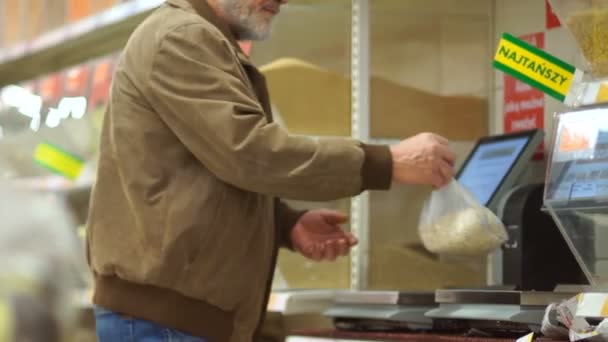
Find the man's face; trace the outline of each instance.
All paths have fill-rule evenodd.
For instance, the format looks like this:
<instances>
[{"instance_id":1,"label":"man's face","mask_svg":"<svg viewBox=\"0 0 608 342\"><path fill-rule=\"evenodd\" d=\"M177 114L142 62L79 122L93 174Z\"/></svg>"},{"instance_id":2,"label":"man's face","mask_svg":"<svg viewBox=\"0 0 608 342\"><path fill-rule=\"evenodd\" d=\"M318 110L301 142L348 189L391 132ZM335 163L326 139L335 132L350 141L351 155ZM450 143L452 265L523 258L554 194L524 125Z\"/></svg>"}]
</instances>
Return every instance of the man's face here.
<instances>
[{"instance_id":1,"label":"man's face","mask_svg":"<svg viewBox=\"0 0 608 342\"><path fill-rule=\"evenodd\" d=\"M262 40L268 37L271 31L272 25L272 20L280 11L280 6L287 2L287 0L218 0L218 4L230 26L240 40Z\"/></svg>"}]
</instances>

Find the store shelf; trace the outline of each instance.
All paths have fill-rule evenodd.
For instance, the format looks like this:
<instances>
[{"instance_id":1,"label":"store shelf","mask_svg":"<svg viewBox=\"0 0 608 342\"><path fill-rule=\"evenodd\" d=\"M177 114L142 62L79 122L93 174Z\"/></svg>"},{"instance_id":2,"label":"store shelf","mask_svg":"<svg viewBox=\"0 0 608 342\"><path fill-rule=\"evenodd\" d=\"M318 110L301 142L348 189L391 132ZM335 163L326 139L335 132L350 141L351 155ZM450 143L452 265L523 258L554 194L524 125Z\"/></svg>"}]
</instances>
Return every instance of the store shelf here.
<instances>
[{"instance_id":1,"label":"store shelf","mask_svg":"<svg viewBox=\"0 0 608 342\"><path fill-rule=\"evenodd\" d=\"M34 40L0 51L0 87L21 82L96 58L118 51L124 46L133 30L149 15L152 10L164 2L163 0L134 0L114 7L101 13L45 34Z\"/></svg>"}]
</instances>

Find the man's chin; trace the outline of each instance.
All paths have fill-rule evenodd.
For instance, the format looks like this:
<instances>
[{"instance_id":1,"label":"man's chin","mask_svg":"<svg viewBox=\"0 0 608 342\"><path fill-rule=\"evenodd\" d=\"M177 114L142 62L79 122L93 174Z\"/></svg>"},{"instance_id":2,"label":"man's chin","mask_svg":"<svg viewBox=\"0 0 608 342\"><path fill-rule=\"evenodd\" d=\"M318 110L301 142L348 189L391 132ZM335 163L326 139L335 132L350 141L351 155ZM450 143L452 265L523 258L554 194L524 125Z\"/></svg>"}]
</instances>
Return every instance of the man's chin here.
<instances>
[{"instance_id":1,"label":"man's chin","mask_svg":"<svg viewBox=\"0 0 608 342\"><path fill-rule=\"evenodd\" d=\"M238 37L239 40L243 40L260 41L268 39L270 37L272 30L273 29L269 26L270 27L254 29L240 30Z\"/></svg>"},{"instance_id":2,"label":"man's chin","mask_svg":"<svg viewBox=\"0 0 608 342\"><path fill-rule=\"evenodd\" d=\"M252 39L249 40L258 41L263 41L269 39L271 35L271 32L269 31L265 32L256 34L256 36Z\"/></svg>"}]
</instances>

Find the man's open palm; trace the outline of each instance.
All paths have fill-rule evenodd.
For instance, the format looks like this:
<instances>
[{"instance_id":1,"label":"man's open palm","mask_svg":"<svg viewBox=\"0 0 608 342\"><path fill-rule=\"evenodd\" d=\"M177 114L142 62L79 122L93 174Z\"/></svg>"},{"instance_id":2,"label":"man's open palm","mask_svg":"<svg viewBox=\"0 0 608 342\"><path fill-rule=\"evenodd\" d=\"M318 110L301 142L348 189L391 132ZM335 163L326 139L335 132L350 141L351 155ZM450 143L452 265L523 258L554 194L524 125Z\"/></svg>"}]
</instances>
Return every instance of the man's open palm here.
<instances>
[{"instance_id":1,"label":"man's open palm","mask_svg":"<svg viewBox=\"0 0 608 342\"><path fill-rule=\"evenodd\" d=\"M343 230L339 225L348 221L348 217L340 212L326 209L310 210L300 218L291 232L291 240L295 250L310 259L317 261L332 261L341 256L345 256L349 254L351 248L358 243L357 239L350 233Z\"/></svg>"}]
</instances>

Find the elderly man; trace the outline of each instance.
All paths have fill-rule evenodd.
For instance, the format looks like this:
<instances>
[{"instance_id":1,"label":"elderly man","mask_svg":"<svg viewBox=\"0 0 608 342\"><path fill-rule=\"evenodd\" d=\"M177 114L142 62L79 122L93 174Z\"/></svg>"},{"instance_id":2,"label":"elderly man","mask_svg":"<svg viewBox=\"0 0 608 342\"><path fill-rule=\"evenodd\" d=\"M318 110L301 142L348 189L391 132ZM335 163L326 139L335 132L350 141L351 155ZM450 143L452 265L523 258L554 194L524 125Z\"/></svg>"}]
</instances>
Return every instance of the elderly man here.
<instances>
[{"instance_id":1,"label":"elderly man","mask_svg":"<svg viewBox=\"0 0 608 342\"><path fill-rule=\"evenodd\" d=\"M392 182L444 186L452 176L454 156L445 139L432 134L421 134L393 146L373 146L347 138L315 139L291 135L273 121L265 79L240 49L237 40L262 39L269 35L272 20L286 0L168 0L139 27L128 42L116 71L102 133L97 183L92 195L88 234L88 258L95 277L94 302L96 306L97 331L100 342L144 341L252 341L262 321L279 247L290 248L313 260L331 260L348 254L357 239L338 226L347 219L343 214L327 210L295 211L281 199L323 201L349 197L369 189L386 190Z\"/></svg>"}]
</instances>

